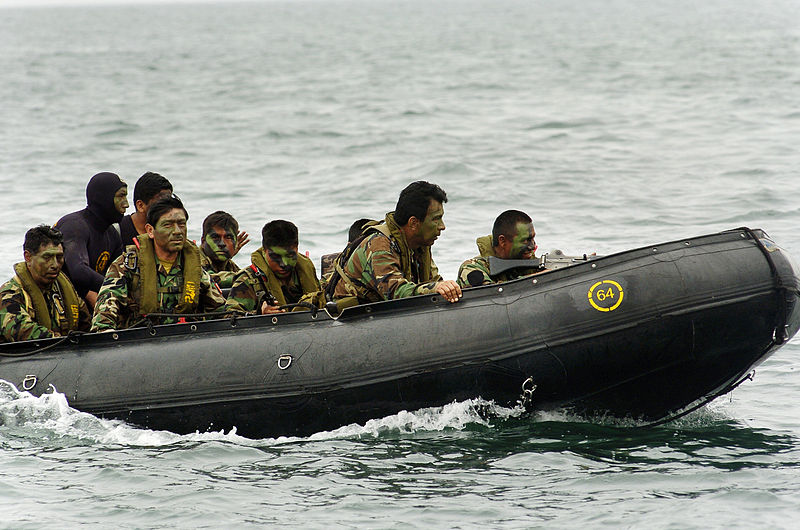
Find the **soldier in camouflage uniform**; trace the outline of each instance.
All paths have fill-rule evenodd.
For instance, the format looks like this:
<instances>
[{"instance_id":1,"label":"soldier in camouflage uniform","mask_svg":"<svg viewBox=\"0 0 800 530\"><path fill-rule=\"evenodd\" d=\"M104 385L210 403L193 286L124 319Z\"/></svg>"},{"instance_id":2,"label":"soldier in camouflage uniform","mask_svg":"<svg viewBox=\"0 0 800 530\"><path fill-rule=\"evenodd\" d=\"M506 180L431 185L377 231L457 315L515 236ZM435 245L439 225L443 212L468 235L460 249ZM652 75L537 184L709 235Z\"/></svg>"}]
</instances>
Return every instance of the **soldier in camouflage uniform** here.
<instances>
[{"instance_id":1,"label":"soldier in camouflage uniform","mask_svg":"<svg viewBox=\"0 0 800 530\"><path fill-rule=\"evenodd\" d=\"M0 287L0 326L2 330L1 343L63 336L72 331L89 331L91 315L84 300L80 298L70 281L62 271L64 262L63 237L60 231L44 225L30 229L26 234L23 249L24 261L14 265L15 276Z\"/></svg>"},{"instance_id":2,"label":"soldier in camouflage uniform","mask_svg":"<svg viewBox=\"0 0 800 530\"><path fill-rule=\"evenodd\" d=\"M311 303L321 307L324 301L313 263L309 258L298 253L298 229L293 223L283 220L275 220L266 224L262 230L262 247L251 254L251 264L236 275L226 302L226 311L233 311L239 313L268 313L279 312L281 306L302 301Z\"/></svg>"},{"instance_id":3,"label":"soldier in camouflage uniform","mask_svg":"<svg viewBox=\"0 0 800 530\"><path fill-rule=\"evenodd\" d=\"M497 275L491 275L488 257L493 256L502 259L533 259L536 248L535 239L535 232L531 218L523 212L516 210L508 210L499 215L495 221L491 236L484 236L476 239L480 255L474 258L467 260L460 266L458 274L458 282L461 287L477 286L508 281L523 276L541 272L533 261L530 269L512 269Z\"/></svg>"},{"instance_id":4,"label":"soldier in camouflage uniform","mask_svg":"<svg viewBox=\"0 0 800 530\"><path fill-rule=\"evenodd\" d=\"M221 288L231 288L234 276L240 269L232 259L241 247L238 243L239 224L229 213L222 211L216 211L205 218L203 225L201 262L203 269L211 274L211 279L217 283ZM243 237L247 237L246 232Z\"/></svg>"},{"instance_id":5,"label":"soldier in camouflage uniform","mask_svg":"<svg viewBox=\"0 0 800 530\"><path fill-rule=\"evenodd\" d=\"M350 254L337 263L336 269L340 277L333 288L333 297L342 308L355 302L363 303L395 299L418 295L438 293L451 302L459 301L462 289L453 281L443 281L431 256L431 247L445 227L442 220L444 211L443 205L447 200L445 192L435 184L419 181L409 185L401 192L395 211L387 214L384 223L371 227L371 232Z\"/></svg>"},{"instance_id":6,"label":"soldier in camouflage uniform","mask_svg":"<svg viewBox=\"0 0 800 530\"><path fill-rule=\"evenodd\" d=\"M131 327L151 313L169 313L175 316L148 317L158 325L184 321L180 314L202 313L214 311L224 305L224 296L200 265L200 250L186 237L186 223L188 216L180 200L174 196L157 200L148 210L146 227L147 233L140 235L134 240L136 244L127 246L125 253L112 263L100 291L92 322L92 331L106 331Z\"/></svg>"}]
</instances>

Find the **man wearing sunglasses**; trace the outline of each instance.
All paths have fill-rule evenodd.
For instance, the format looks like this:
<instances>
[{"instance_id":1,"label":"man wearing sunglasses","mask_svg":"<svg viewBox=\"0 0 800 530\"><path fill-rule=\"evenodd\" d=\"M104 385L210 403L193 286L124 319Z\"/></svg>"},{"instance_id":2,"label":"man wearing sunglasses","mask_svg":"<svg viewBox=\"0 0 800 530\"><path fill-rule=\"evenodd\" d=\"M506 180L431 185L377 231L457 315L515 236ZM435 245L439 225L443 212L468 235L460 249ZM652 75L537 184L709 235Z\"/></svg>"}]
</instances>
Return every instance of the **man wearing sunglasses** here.
<instances>
[{"instance_id":1,"label":"man wearing sunglasses","mask_svg":"<svg viewBox=\"0 0 800 530\"><path fill-rule=\"evenodd\" d=\"M484 236L477 239L477 243L480 255L464 262L460 267L458 274L458 284L462 287L476 286L509 281L523 276L540 272L537 262L532 261L530 269L522 268L512 269L497 275L492 275L489 266L489 257L494 256L501 259L528 260L533 260L537 246L535 242L535 232L532 220L527 214L518 210L507 210L499 215L494 223L491 236Z\"/></svg>"}]
</instances>

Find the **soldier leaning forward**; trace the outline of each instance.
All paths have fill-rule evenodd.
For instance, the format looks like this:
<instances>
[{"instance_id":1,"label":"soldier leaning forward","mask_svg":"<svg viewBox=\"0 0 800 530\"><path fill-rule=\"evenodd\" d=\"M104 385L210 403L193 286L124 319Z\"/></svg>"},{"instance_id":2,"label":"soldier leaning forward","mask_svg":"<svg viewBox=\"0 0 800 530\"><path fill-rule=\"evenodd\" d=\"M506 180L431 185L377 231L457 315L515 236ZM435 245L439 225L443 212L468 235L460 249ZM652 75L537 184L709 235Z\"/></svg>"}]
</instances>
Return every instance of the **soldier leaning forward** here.
<instances>
[{"instance_id":1,"label":"soldier leaning forward","mask_svg":"<svg viewBox=\"0 0 800 530\"><path fill-rule=\"evenodd\" d=\"M80 298L70 281L61 270L63 265L62 235L58 230L42 225L28 231L25 238L24 251L25 262L18 263L14 266L15 276L0 287L0 342L20 341L63 336L72 331L88 331L91 317L85 302Z\"/></svg>"},{"instance_id":2,"label":"soldier leaning forward","mask_svg":"<svg viewBox=\"0 0 800 530\"><path fill-rule=\"evenodd\" d=\"M447 201L445 192L436 185L421 180L409 185L401 192L395 211L387 214L383 224L367 227L371 232L348 255L346 251L336 264L336 279L332 278L326 289L340 308L357 303L373 302L426 294L439 293L448 301L455 302L461 298L461 288L453 281L443 281L431 256L431 247L444 229L443 216L444 212L443 203Z\"/></svg>"},{"instance_id":3,"label":"soldier leaning forward","mask_svg":"<svg viewBox=\"0 0 800 530\"><path fill-rule=\"evenodd\" d=\"M128 245L125 253L112 263L101 288L92 323L92 331L103 331L128 328L152 313L169 313L175 316L151 318L154 323L165 324L183 321L179 314L201 313L214 311L225 303L220 289L211 281L209 274L200 267L200 250L192 243L186 240L186 217L181 201L174 196L157 201L148 212L147 233L136 237L137 245Z\"/></svg>"}]
</instances>

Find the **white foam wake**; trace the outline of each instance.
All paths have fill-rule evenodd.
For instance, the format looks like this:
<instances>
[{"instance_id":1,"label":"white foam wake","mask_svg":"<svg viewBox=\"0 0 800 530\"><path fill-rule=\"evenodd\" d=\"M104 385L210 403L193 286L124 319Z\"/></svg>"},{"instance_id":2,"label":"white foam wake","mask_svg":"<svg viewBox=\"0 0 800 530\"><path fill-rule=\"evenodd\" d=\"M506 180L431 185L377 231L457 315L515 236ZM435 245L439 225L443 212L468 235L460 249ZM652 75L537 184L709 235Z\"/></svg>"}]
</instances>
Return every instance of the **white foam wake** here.
<instances>
[{"instance_id":1,"label":"white foam wake","mask_svg":"<svg viewBox=\"0 0 800 530\"><path fill-rule=\"evenodd\" d=\"M370 420L363 425L353 424L341 427L332 431L316 433L309 438L314 440L345 437L374 436L389 434L415 433L429 431L463 430L472 424L488 428L493 427L492 421L517 417L524 413L522 408L506 408L480 398L447 404L443 406L420 409L412 412L404 411L383 418Z\"/></svg>"},{"instance_id":2,"label":"white foam wake","mask_svg":"<svg viewBox=\"0 0 800 530\"><path fill-rule=\"evenodd\" d=\"M496 423L523 416L524 412L520 407L507 408L479 398L411 411L404 411L384 417L370 420L363 424L351 424L329 431L318 432L308 437L283 437L255 440L239 436L234 428L229 431L206 432L181 435L166 431L159 431L136 427L119 420L102 419L70 407L64 394L53 389L39 397L18 389L11 383L0 380L0 438L4 432L34 441L39 438L52 442L54 438L61 438L67 443L106 444L126 446L157 447L188 442L202 442L219 441L246 446L261 446L324 440L388 436L430 432L460 431L477 428L492 429ZM640 426L643 422L601 416L588 418L563 411L537 412L529 421L538 422L588 423L617 427ZM692 428L730 419L725 404L716 402L672 423L673 427Z\"/></svg>"},{"instance_id":3,"label":"white foam wake","mask_svg":"<svg viewBox=\"0 0 800 530\"><path fill-rule=\"evenodd\" d=\"M158 431L137 427L120 420L102 419L70 407L65 396L53 388L39 397L18 389L11 383L0 380L0 423L6 431L12 430L27 438L44 437L51 440L56 436L86 443L113 444L128 446L162 446L189 441L222 441L243 445L265 445L294 443L311 440L318 440L453 430L463 430L469 426L492 427L492 421L520 416L524 412L520 408L509 409L479 398L456 402L439 407L426 408L411 412L404 411L382 418L370 420L363 424L350 424L331 431L323 431L307 437L280 437L273 439L252 440L237 435L235 428L228 432L209 432L180 435L166 431Z\"/></svg>"}]
</instances>

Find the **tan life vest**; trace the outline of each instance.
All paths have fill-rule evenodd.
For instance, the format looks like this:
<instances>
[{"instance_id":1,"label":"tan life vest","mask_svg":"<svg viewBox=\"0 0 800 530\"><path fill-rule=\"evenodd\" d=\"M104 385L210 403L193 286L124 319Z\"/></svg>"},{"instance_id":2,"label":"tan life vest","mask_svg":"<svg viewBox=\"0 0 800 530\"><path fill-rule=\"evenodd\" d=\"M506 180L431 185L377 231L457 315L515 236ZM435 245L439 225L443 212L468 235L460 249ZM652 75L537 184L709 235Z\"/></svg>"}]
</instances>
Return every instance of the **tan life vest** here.
<instances>
[{"instance_id":1,"label":"tan life vest","mask_svg":"<svg viewBox=\"0 0 800 530\"><path fill-rule=\"evenodd\" d=\"M266 260L263 247L255 251L251 255L251 261L261 274L260 279L264 287L273 295L280 306L287 304L280 281L269 266ZM312 261L301 254L298 254L298 260L294 270L297 272L301 288L304 294L320 291L319 283L316 277L316 271Z\"/></svg>"},{"instance_id":2,"label":"tan life vest","mask_svg":"<svg viewBox=\"0 0 800 530\"><path fill-rule=\"evenodd\" d=\"M14 265L14 270L18 281L22 287L28 310L32 306L35 313L35 319L38 324L51 330L60 332L64 330L73 331L78 329L79 317L79 298L73 286L64 273L60 272L56 279L58 289L63 298L64 314L59 316L62 320L54 327L50 313L42 291L33 279L24 261Z\"/></svg>"},{"instance_id":3,"label":"tan life vest","mask_svg":"<svg viewBox=\"0 0 800 530\"><path fill-rule=\"evenodd\" d=\"M154 244L147 234L140 234L136 239L138 250L139 285L134 285L132 289L141 288L141 295L139 312L142 316L152 313L160 312L158 297L158 274L156 265ZM200 251L194 243L186 241L181 252L183 260L183 287L179 302L175 309L175 313L195 313L199 303L202 270L200 256Z\"/></svg>"},{"instance_id":4,"label":"tan life vest","mask_svg":"<svg viewBox=\"0 0 800 530\"><path fill-rule=\"evenodd\" d=\"M481 236L476 239L476 243L478 247L479 253L480 256L485 257L496 256L493 246L493 238L492 234L487 236Z\"/></svg>"}]
</instances>

